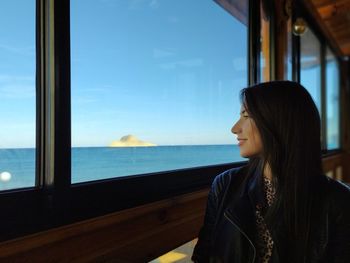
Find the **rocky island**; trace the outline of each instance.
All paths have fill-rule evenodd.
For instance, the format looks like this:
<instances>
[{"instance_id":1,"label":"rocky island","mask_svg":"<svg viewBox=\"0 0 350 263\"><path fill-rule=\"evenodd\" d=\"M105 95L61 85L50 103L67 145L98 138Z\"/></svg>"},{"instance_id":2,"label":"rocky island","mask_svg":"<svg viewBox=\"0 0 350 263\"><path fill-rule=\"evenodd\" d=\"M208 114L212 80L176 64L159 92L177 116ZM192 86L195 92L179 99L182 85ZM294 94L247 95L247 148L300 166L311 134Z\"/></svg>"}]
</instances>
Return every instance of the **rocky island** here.
<instances>
[{"instance_id":1,"label":"rocky island","mask_svg":"<svg viewBox=\"0 0 350 263\"><path fill-rule=\"evenodd\" d=\"M144 147L157 146L157 145L152 143L143 141L132 135L125 135L127 136L123 136L120 140L111 141L113 142L108 146L111 147Z\"/></svg>"}]
</instances>

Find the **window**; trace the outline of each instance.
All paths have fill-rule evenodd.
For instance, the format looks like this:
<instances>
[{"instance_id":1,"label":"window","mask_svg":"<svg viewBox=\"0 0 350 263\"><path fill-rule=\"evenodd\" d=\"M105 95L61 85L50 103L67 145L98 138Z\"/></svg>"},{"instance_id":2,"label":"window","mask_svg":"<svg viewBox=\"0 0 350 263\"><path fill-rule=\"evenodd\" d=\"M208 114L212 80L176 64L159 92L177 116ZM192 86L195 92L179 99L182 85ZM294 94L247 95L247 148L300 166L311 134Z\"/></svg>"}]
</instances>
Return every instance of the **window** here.
<instances>
[{"instance_id":1,"label":"window","mask_svg":"<svg viewBox=\"0 0 350 263\"><path fill-rule=\"evenodd\" d=\"M155 201L198 190L208 185L216 175L230 168L242 165L235 157L235 139L229 130L239 115L240 104L237 92L247 85L247 9L244 1L237 5L231 1L223 6L223 1L209 1L200 6L195 2L182 1L170 6L163 6L163 1L91 1L58 1L1 1L1 23L10 26L1 28L0 56L0 83L1 111L0 120L7 125L0 133L0 165L3 181L1 190L28 187L20 190L1 192L0 205L2 212L1 237L2 241ZM178 150L179 156L172 155L187 162L176 168L167 166L162 173L154 173L158 169L135 171L138 162L148 161L149 156L144 155L145 159L128 158L122 176L143 173L139 176L130 176L119 179L120 174L114 170L108 174L109 162L121 166L124 156L115 154L124 149L134 152L148 148L119 148L97 147L101 141L108 145L116 139L113 135L124 126L112 126L136 116L136 121L125 122L129 129L136 129L142 124L146 131L143 135L136 134L141 140L153 142L148 136L157 130L160 139L169 139ZM71 105L73 113L73 180L71 180L70 115ZM77 176L81 159L86 163L87 170L96 169L83 178ZM108 130L101 134L97 124L109 122L107 127L113 127L112 137L107 139ZM83 159L89 146L96 148L95 156L89 155L89 161ZM100 174L114 179L70 185L72 183L100 179ZM152 35L153 30L157 29L162 21L168 26L160 34ZM193 139L196 144L190 153L184 154L184 149ZM226 149L226 155L216 156L216 146ZM105 159L104 151L117 150ZM156 122L164 129L160 132L152 124ZM153 158L151 164L165 165ZM191 22L195 23L187 28L178 28ZM120 111L129 112L130 116L119 115ZM72 102L70 94L71 73L72 77ZM208 14L217 18L208 22ZM76 154L76 149L82 149L82 155ZM163 84L156 89L152 84ZM177 105L173 98L181 99ZM103 99L103 104L93 103ZM103 114L95 114L100 108ZM116 84L112 88L108 83ZM21 170L21 177L16 173Z\"/></svg>"},{"instance_id":2,"label":"window","mask_svg":"<svg viewBox=\"0 0 350 263\"><path fill-rule=\"evenodd\" d=\"M0 130L0 190L34 186L35 182L35 153L36 135L35 131L36 125L36 114L35 73L36 65L35 38L35 0L24 1L16 0L5 0L1 1L0 16L0 33L1 37L0 44L0 113L0 122L3 126Z\"/></svg>"},{"instance_id":3,"label":"window","mask_svg":"<svg viewBox=\"0 0 350 263\"><path fill-rule=\"evenodd\" d=\"M327 126L327 150L340 148L340 136L339 132L340 128L339 117L340 119L339 112L339 104L340 106L339 97L339 72L337 60L335 56L331 50L328 47L326 50L326 104Z\"/></svg>"},{"instance_id":4,"label":"window","mask_svg":"<svg viewBox=\"0 0 350 263\"><path fill-rule=\"evenodd\" d=\"M320 52L320 43L318 39L314 34L310 28L301 36L300 41L301 50L300 53L300 81L303 86L308 90L316 104L320 113L321 113L321 75Z\"/></svg>"},{"instance_id":5,"label":"window","mask_svg":"<svg viewBox=\"0 0 350 263\"><path fill-rule=\"evenodd\" d=\"M248 1L237 0L177 1L158 1L154 0L126 1L63 0L57 1L35 0L5 0L0 3L1 38L0 43L0 120L4 127L0 132L0 190L28 187L19 191L1 191L0 206L2 212L1 241L17 237L186 193L207 187L216 175L223 171L243 164L235 149L235 139L229 130L239 115L238 91L247 85L248 74L247 69L251 69L250 80L253 85L259 79L258 64L267 65L272 63L255 59L260 51L259 41L255 40L261 28L252 30L252 46L248 42ZM308 72L319 68L319 43L309 30L315 41L304 48L303 83L309 88L309 83L317 84L312 96L318 101L318 79ZM72 163L73 175L71 181L70 114L72 105ZM158 147L115 147L135 145L147 146L140 141L156 144ZM328 121L337 115L335 105ZM248 45L252 54L247 65ZM334 136L330 126L328 133L333 139L339 134ZM85 181L114 178L91 183ZM253 13L263 11L252 6ZM41 92L36 94L36 85ZM35 159L35 151L40 158Z\"/></svg>"},{"instance_id":6,"label":"window","mask_svg":"<svg viewBox=\"0 0 350 263\"><path fill-rule=\"evenodd\" d=\"M247 85L247 7L242 1L117 1L90 1L76 0L71 2L72 126L72 183L100 179L227 163L242 160L234 137L229 130L238 117L240 105L239 100L239 90Z\"/></svg>"}]
</instances>

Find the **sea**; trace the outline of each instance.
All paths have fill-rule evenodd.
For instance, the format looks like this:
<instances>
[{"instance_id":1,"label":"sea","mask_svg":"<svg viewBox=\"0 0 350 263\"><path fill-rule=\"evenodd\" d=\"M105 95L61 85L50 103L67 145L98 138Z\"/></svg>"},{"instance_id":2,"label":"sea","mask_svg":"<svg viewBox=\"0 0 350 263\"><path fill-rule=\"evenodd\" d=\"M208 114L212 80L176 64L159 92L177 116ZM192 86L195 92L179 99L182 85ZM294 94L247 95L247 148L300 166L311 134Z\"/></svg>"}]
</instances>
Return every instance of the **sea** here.
<instances>
[{"instance_id":1,"label":"sea","mask_svg":"<svg viewBox=\"0 0 350 263\"><path fill-rule=\"evenodd\" d=\"M151 173L219 164L229 163L246 160L240 156L238 145L185 145L181 146L132 147L72 147L72 184L76 183L118 177ZM0 149L0 190L5 190L18 188L31 187L35 185L35 148L28 148L26 149Z\"/></svg>"}]
</instances>

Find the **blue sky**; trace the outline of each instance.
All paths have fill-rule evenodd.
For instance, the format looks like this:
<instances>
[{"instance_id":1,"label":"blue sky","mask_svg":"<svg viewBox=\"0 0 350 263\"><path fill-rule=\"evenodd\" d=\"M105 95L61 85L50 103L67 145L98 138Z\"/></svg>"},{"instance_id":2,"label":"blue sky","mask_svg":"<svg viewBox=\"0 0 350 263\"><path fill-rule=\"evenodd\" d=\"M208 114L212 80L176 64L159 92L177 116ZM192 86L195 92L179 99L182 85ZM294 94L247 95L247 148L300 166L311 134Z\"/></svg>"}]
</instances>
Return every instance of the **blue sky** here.
<instances>
[{"instance_id":1,"label":"blue sky","mask_svg":"<svg viewBox=\"0 0 350 263\"><path fill-rule=\"evenodd\" d=\"M88 146L108 145L112 140L116 140L127 134L132 134L143 140L162 145L213 144L227 144L235 142L235 138L230 133L231 126L238 116L239 107L238 92L247 84L246 53L246 28L212 0L200 1L179 0L175 2L168 0L110 1L80 1L71 2L72 84L72 143L77 146Z\"/></svg>"},{"instance_id":2,"label":"blue sky","mask_svg":"<svg viewBox=\"0 0 350 263\"><path fill-rule=\"evenodd\" d=\"M35 20L34 16L35 12L34 0L8 0L0 2L0 104L0 123L2 124L0 130L0 148L25 147L33 147L35 140L35 39Z\"/></svg>"},{"instance_id":3,"label":"blue sky","mask_svg":"<svg viewBox=\"0 0 350 263\"><path fill-rule=\"evenodd\" d=\"M105 146L127 134L132 134L142 140L161 145L215 144L229 144L236 143L235 137L230 133L230 128L239 116L239 90L247 85L247 38L246 27L212 0L71 0L72 129L72 146ZM8 0L1 2L0 15L0 63L0 121L4 126L0 131L0 148L34 147L35 143L35 0ZM304 79L305 85L311 87L314 83L313 72Z\"/></svg>"},{"instance_id":4,"label":"blue sky","mask_svg":"<svg viewBox=\"0 0 350 263\"><path fill-rule=\"evenodd\" d=\"M72 109L72 146L105 146L125 135L132 134L143 140L162 145L213 144L224 144L235 143L235 139L230 133L230 127L238 116L239 106L238 91L247 85L246 48L246 27L211 0L201 1L168 0L71 0ZM0 109L1 113L0 120L7 127L0 130L0 148L34 147L35 143L35 0L22 0L1 2L0 21L4 26L0 27Z\"/></svg>"}]
</instances>

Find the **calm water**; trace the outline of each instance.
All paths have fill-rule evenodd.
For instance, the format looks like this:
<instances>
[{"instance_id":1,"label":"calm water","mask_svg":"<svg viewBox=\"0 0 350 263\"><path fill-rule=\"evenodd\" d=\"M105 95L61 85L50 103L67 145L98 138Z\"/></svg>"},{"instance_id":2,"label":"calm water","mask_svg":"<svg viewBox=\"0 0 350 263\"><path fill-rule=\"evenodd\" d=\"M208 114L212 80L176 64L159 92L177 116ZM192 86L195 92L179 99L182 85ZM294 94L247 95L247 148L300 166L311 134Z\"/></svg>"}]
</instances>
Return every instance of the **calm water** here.
<instances>
[{"instance_id":1,"label":"calm water","mask_svg":"<svg viewBox=\"0 0 350 263\"><path fill-rule=\"evenodd\" d=\"M112 148L106 147L96 147L72 148L72 183L116 177L186 168L217 164L227 163L244 160L240 157L238 145L206 145L204 146L169 146L147 147ZM35 182L35 149L0 149L0 190L23 187L34 186ZM6 172L10 173L10 178Z\"/></svg>"}]
</instances>

